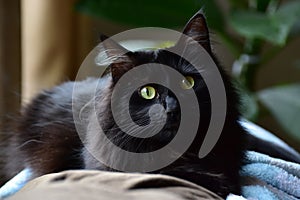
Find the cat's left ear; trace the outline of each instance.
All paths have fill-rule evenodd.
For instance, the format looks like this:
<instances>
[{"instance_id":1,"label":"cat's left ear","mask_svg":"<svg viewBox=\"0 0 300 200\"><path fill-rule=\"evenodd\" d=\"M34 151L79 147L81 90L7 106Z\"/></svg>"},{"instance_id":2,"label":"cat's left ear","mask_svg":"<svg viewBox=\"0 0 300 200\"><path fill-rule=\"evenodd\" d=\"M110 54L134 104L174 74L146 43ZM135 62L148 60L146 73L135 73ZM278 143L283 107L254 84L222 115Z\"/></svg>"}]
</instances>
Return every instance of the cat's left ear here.
<instances>
[{"instance_id":1,"label":"cat's left ear","mask_svg":"<svg viewBox=\"0 0 300 200\"><path fill-rule=\"evenodd\" d=\"M135 66L135 61L132 55L131 56L132 52L128 50L113 40L104 35L101 35L100 38L102 42L103 51L104 51L106 55L108 60L111 64L109 65L113 80L116 83L120 78L120 77Z\"/></svg>"},{"instance_id":2,"label":"cat's left ear","mask_svg":"<svg viewBox=\"0 0 300 200\"><path fill-rule=\"evenodd\" d=\"M198 11L188 22L184 28L182 33L190 37L201 45L207 52L211 53L211 48L210 41L209 32L204 14L203 15L202 11ZM183 40L183 38L179 39L182 40Z\"/></svg>"}]
</instances>

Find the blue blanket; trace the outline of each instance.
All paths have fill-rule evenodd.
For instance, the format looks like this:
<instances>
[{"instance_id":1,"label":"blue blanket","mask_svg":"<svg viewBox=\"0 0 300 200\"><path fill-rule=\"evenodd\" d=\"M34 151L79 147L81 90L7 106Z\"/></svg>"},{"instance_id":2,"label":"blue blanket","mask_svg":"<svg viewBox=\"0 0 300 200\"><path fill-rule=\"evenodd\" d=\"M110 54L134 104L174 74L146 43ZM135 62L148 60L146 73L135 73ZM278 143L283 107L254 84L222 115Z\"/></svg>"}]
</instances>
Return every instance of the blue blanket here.
<instances>
[{"instance_id":1,"label":"blue blanket","mask_svg":"<svg viewBox=\"0 0 300 200\"><path fill-rule=\"evenodd\" d=\"M282 159L275 158L258 152L248 151L246 157L245 162L246 164L240 172L243 186L242 191L243 197L253 200L300 200L300 163L289 162ZM248 121L242 121L241 124L247 129L249 133L262 141L270 142L274 148L279 148L283 155L288 155L295 158L294 160L299 160L300 156L298 152L297 152L281 140L266 130Z\"/></svg>"},{"instance_id":2,"label":"blue blanket","mask_svg":"<svg viewBox=\"0 0 300 200\"><path fill-rule=\"evenodd\" d=\"M277 200L295 200L300 199L300 165L298 164L270 157L266 155L260 153L248 151L246 159L246 164L243 168L240 173L242 177L242 185L243 183L242 192L244 197L250 199Z\"/></svg>"}]
</instances>

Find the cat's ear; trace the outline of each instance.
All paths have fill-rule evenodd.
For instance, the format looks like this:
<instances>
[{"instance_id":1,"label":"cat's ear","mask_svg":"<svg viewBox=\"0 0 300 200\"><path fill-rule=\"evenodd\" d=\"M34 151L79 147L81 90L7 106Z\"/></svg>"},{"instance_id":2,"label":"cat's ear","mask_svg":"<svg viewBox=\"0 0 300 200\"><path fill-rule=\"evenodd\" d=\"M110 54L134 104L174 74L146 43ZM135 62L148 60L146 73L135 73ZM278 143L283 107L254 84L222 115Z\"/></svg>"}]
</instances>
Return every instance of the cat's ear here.
<instances>
[{"instance_id":1,"label":"cat's ear","mask_svg":"<svg viewBox=\"0 0 300 200\"><path fill-rule=\"evenodd\" d=\"M190 37L201 45L206 51L210 53L211 52L211 48L210 41L209 32L204 14L203 15L202 11L198 11L188 22L184 28L182 33ZM181 39L181 42L187 42L183 37L179 39L179 43Z\"/></svg>"},{"instance_id":2,"label":"cat's ear","mask_svg":"<svg viewBox=\"0 0 300 200\"><path fill-rule=\"evenodd\" d=\"M109 70L111 71L112 77L114 82L117 82L123 74L124 74L135 66L135 62L131 52L113 40L104 35L101 35L100 37L103 50L105 53L110 64L110 66Z\"/></svg>"}]
</instances>

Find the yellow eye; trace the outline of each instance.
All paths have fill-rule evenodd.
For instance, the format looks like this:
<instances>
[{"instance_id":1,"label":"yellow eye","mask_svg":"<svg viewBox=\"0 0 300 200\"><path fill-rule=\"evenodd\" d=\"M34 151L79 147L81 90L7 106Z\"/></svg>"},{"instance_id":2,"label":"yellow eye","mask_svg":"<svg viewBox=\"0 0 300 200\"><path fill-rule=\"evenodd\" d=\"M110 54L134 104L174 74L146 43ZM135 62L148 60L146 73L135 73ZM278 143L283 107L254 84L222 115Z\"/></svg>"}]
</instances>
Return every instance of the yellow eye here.
<instances>
[{"instance_id":1,"label":"yellow eye","mask_svg":"<svg viewBox=\"0 0 300 200\"><path fill-rule=\"evenodd\" d=\"M186 76L185 79L182 80L181 85L183 89L189 89L193 88L194 84L195 84L194 79L190 76Z\"/></svg>"},{"instance_id":2,"label":"yellow eye","mask_svg":"<svg viewBox=\"0 0 300 200\"><path fill-rule=\"evenodd\" d=\"M147 86L143 87L140 91L140 95L145 99L149 100L153 99L156 95L156 91L153 87L149 86Z\"/></svg>"}]
</instances>

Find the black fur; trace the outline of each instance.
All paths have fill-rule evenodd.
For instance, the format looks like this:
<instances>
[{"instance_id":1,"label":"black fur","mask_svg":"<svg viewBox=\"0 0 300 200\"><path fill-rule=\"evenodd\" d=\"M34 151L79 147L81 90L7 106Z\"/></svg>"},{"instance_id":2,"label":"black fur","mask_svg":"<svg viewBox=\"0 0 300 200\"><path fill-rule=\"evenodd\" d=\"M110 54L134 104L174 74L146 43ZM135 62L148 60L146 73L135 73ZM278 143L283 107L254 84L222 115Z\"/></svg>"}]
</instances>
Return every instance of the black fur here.
<instances>
[{"instance_id":1,"label":"black fur","mask_svg":"<svg viewBox=\"0 0 300 200\"><path fill-rule=\"evenodd\" d=\"M8 142L9 146L6 151L6 180L25 167L32 168L36 176L68 169L90 169L113 170L94 159L84 147L78 135L73 118L72 99L75 104L75 113L83 111L86 123L76 124L86 131L83 137L88 147L96 149L98 144L93 143L92 135L99 131L93 127L94 123L100 123L106 135L113 142L125 150L133 152L149 152L160 148L169 143L176 134L179 125L180 115L180 106L175 95L166 88L162 86L149 83L161 95L151 101L142 99L137 90L132 96L130 102L130 110L133 120L139 125L145 125L149 119L148 114L149 108L154 104L159 103L166 108L170 108L167 114L167 122L163 129L156 135L148 139L140 139L129 136L120 130L113 120L110 104L111 93L118 79L125 73L136 66L146 63L158 63L170 66L184 75L194 76L195 82L194 89L198 99L201 112L201 120L196 137L189 149L177 160L170 165L152 173L160 173L182 178L193 182L209 189L225 198L230 193L240 194L239 172L244 154L244 130L238 122L240 116L238 95L230 81L230 77L219 67L226 90L227 100L227 111L225 124L221 136L213 150L203 159L198 159L198 152L206 133L209 124L211 105L208 90L200 74L196 72L193 66L183 59L166 50L162 50L129 52L110 66L110 73L99 79L90 79L80 82L68 82L40 94L30 103L25 107L14 131ZM204 18L201 13L197 13L189 22L183 33L191 37L204 47L218 65L220 66L211 50L208 32ZM95 85L98 85L95 100L95 106L98 118L89 118L89 112L84 112L84 107L89 107L89 102L93 97ZM73 90L74 84L81 89L74 97ZM111 41L109 44L122 51L122 47Z\"/></svg>"}]
</instances>

